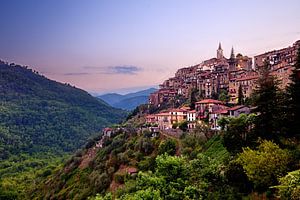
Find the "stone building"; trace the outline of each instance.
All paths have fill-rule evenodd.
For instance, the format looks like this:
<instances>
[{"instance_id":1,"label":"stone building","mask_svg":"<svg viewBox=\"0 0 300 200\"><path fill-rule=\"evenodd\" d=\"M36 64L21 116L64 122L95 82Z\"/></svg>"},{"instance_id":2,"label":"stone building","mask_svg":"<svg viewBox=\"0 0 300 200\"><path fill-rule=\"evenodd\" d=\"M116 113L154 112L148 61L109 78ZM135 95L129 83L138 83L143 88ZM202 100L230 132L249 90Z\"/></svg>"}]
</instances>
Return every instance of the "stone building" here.
<instances>
[{"instance_id":1,"label":"stone building","mask_svg":"<svg viewBox=\"0 0 300 200\"><path fill-rule=\"evenodd\" d=\"M165 81L160 85L160 89L156 92L150 95L149 103L158 106L164 102L176 99L176 96L181 96L184 98L188 98L190 93L193 89L197 89L201 98L216 98L222 91L226 91L229 95L231 103L237 103L238 89L241 84L245 97L249 97L255 88L258 74L256 69L262 66L265 60L271 64L272 74L278 77L281 82L280 87L285 88L289 82L289 77L296 59L297 51L300 46L300 39L290 47L285 48L268 52L255 56L254 57L254 68L253 65L252 58L243 55L239 53L235 56L233 47L229 59L224 57L222 47L220 42L217 51L216 58L212 58L204 61L199 64L193 66L181 68L176 72L175 76Z\"/></svg>"}]
</instances>

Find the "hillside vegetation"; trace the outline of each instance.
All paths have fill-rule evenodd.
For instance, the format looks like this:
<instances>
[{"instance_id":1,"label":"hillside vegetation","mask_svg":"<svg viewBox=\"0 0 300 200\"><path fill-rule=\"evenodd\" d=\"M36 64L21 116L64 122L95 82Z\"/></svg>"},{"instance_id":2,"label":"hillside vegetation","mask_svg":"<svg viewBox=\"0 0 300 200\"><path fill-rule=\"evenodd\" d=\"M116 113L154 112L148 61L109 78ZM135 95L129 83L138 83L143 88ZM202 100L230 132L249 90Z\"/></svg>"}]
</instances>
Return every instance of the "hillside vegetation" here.
<instances>
[{"instance_id":1,"label":"hillside vegetation","mask_svg":"<svg viewBox=\"0 0 300 200\"><path fill-rule=\"evenodd\" d=\"M86 142L88 138L94 135L105 127L123 120L127 113L122 110L113 108L102 101L93 97L84 91L66 84L59 83L48 79L31 70L21 66L12 64L6 64L1 62L0 67L0 187L16 189L15 184L19 185L17 178L12 179L15 175L20 177L22 172L27 172L35 168L36 170L46 166L52 160L56 160L56 156L63 156L67 153L70 153L79 148Z\"/></svg>"},{"instance_id":2,"label":"hillside vegetation","mask_svg":"<svg viewBox=\"0 0 300 200\"><path fill-rule=\"evenodd\" d=\"M300 80L299 76L300 64L300 51L295 66L290 78L291 82L286 90L280 89L278 79L270 74L270 65L266 62L264 66L259 69L260 76L257 82L257 86L251 98L253 109L252 114L241 114L235 117L223 117L218 122L222 129L217 131L211 130L206 122L197 123L195 128L189 131L183 126L184 122L175 129L161 130L155 134L151 132L157 124L146 124L144 113L149 113L152 108L144 105L139 107L134 110L122 128L115 128L113 134L108 137L104 136L97 138L84 149L73 156L69 161L45 178L40 176L38 180L39 184L33 191L30 198L37 199L85 199L89 197L93 200L153 200L177 200L186 199L190 200L207 199L289 199L296 200L300 199L300 134L298 120L300 116Z\"/></svg>"},{"instance_id":3,"label":"hillside vegetation","mask_svg":"<svg viewBox=\"0 0 300 200\"><path fill-rule=\"evenodd\" d=\"M207 196L204 189L211 188L215 193L216 197L226 196L227 186L223 189L217 187L225 182L220 174L221 166L229 159L229 154L222 144L220 136L213 137L205 146L205 140L196 136L186 135L181 138L176 138L165 133L161 133L154 137L149 131L137 132L135 128L125 127L116 130L112 137L98 137L85 148L78 152L63 166L54 173L45 179L41 178L40 186L33 191L31 198L36 199L83 199L96 194L109 192L117 198L124 198L130 194L130 196L137 196L142 193L146 192L150 192L150 197L160 189L159 193L166 199L173 195L178 195L177 199L181 199L190 192L188 190L199 190L199 195L194 197ZM197 156L191 159L189 149L194 149L192 154ZM195 188L202 180L204 185L199 188ZM87 156L92 156L88 163L86 163ZM103 145L96 147L99 142ZM206 167L204 171L203 170L200 166ZM197 180L196 176L202 178ZM211 180L212 176L216 179Z\"/></svg>"}]
</instances>

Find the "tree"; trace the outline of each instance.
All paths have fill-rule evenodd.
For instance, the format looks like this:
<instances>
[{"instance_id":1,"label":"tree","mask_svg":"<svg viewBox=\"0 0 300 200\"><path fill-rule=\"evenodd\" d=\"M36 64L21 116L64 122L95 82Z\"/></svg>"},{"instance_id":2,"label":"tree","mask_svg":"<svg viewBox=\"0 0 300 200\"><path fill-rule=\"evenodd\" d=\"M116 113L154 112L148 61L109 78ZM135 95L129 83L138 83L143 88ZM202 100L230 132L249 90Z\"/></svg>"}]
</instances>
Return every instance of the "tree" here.
<instances>
[{"instance_id":1,"label":"tree","mask_svg":"<svg viewBox=\"0 0 300 200\"><path fill-rule=\"evenodd\" d=\"M281 199L284 199L289 200L287 199L295 200L300 199L300 170L296 170L296 171L289 172L287 175L279 179L280 183L280 185L272 187L278 189L279 194Z\"/></svg>"},{"instance_id":2,"label":"tree","mask_svg":"<svg viewBox=\"0 0 300 200\"><path fill-rule=\"evenodd\" d=\"M277 132L280 128L278 125L281 117L278 102L278 95L280 91L279 86L279 82L275 77L270 74L270 64L266 61L263 66L259 69L260 76L257 82L257 88L254 92L256 97L254 104L256 106L256 110L255 110L258 114L257 119L255 125L255 130L256 136L266 139L273 139L279 142L279 136Z\"/></svg>"},{"instance_id":3,"label":"tree","mask_svg":"<svg viewBox=\"0 0 300 200\"><path fill-rule=\"evenodd\" d=\"M169 140L164 141L159 145L158 152L159 155L163 154L167 153L165 154L171 155L175 155L176 151L176 141L172 139L167 139Z\"/></svg>"},{"instance_id":4,"label":"tree","mask_svg":"<svg viewBox=\"0 0 300 200\"><path fill-rule=\"evenodd\" d=\"M251 191L252 187L252 185L249 180L247 176L244 171L243 167L235 160L232 160L227 166L225 170L224 174L229 184L234 187L238 189L239 192L244 193L248 193Z\"/></svg>"},{"instance_id":5,"label":"tree","mask_svg":"<svg viewBox=\"0 0 300 200\"><path fill-rule=\"evenodd\" d=\"M113 198L112 199L112 194L111 193L107 193L103 198L100 194L97 194L97 195L93 197L89 197L88 200L112 200Z\"/></svg>"},{"instance_id":6,"label":"tree","mask_svg":"<svg viewBox=\"0 0 300 200\"><path fill-rule=\"evenodd\" d=\"M240 83L238 90L238 105L244 105L245 101L244 100L244 96L242 86Z\"/></svg>"},{"instance_id":7,"label":"tree","mask_svg":"<svg viewBox=\"0 0 300 200\"><path fill-rule=\"evenodd\" d=\"M187 121L183 121L181 122L180 122L178 126L180 130L184 131L184 132L188 130L188 122Z\"/></svg>"},{"instance_id":8,"label":"tree","mask_svg":"<svg viewBox=\"0 0 300 200\"><path fill-rule=\"evenodd\" d=\"M212 132L209 126L210 125L205 124L207 123L202 122L201 123L197 123L196 126L191 134L195 136L196 137L202 138L200 137L204 136L207 141L211 136L212 134Z\"/></svg>"},{"instance_id":9,"label":"tree","mask_svg":"<svg viewBox=\"0 0 300 200\"><path fill-rule=\"evenodd\" d=\"M141 200L139 199L148 200L163 200L163 199L160 195L160 191L153 188L148 188L146 189L140 190L133 194L127 194L123 196L122 195L122 200Z\"/></svg>"},{"instance_id":10,"label":"tree","mask_svg":"<svg viewBox=\"0 0 300 200\"><path fill-rule=\"evenodd\" d=\"M290 77L291 82L287 88L289 100L288 104L289 106L288 111L289 109L289 126L288 133L293 136L295 136L300 139L300 128L299 124L297 120L300 119L300 79L299 75L300 67L300 48L299 48L296 62L294 66L294 68Z\"/></svg>"},{"instance_id":11,"label":"tree","mask_svg":"<svg viewBox=\"0 0 300 200\"><path fill-rule=\"evenodd\" d=\"M211 92L211 98L217 100L219 95L218 94L215 90L214 87Z\"/></svg>"},{"instance_id":12,"label":"tree","mask_svg":"<svg viewBox=\"0 0 300 200\"><path fill-rule=\"evenodd\" d=\"M193 88L192 90L191 88L189 101L190 103L190 107L192 110L195 109L195 104L197 100L197 96L196 98L198 91L196 88Z\"/></svg>"},{"instance_id":13,"label":"tree","mask_svg":"<svg viewBox=\"0 0 300 200\"><path fill-rule=\"evenodd\" d=\"M194 199L199 199L197 193L196 189L188 185L188 181L189 177L188 175L189 169L188 163L184 157L170 156L165 154L156 157L156 168L155 173L149 172L140 172L136 180L136 187L132 190L130 194L123 195L120 199L130 199L134 200L141 199L150 200L154 199L158 200L165 199L172 199L176 200L185 199L191 199L186 197L197 197Z\"/></svg>"},{"instance_id":14,"label":"tree","mask_svg":"<svg viewBox=\"0 0 300 200\"><path fill-rule=\"evenodd\" d=\"M169 182L172 181L178 181L178 179L187 179L189 178L188 173L188 168L186 165L186 161L184 157L170 156L166 154L165 154L157 157L156 160L157 167L156 168L156 175L164 177L165 180Z\"/></svg>"},{"instance_id":15,"label":"tree","mask_svg":"<svg viewBox=\"0 0 300 200\"><path fill-rule=\"evenodd\" d=\"M262 141L257 150L250 149L249 147L243 149L243 152L239 154L238 159L237 157L237 162L242 165L244 169L249 180L253 182L255 188L261 191L263 191L269 187L277 183L277 179L286 173L288 169L288 165L290 161L290 156L288 151L282 149L274 143L270 141L265 140Z\"/></svg>"},{"instance_id":16,"label":"tree","mask_svg":"<svg viewBox=\"0 0 300 200\"><path fill-rule=\"evenodd\" d=\"M222 120L221 119L222 126L226 126L226 130L224 132L223 139L224 145L228 151L234 154L242 151L242 147L246 146L248 144L254 142L251 140L253 139L248 137L248 135L251 135L251 127L253 126L256 116L255 114L245 115L247 114L242 114L238 117L234 118L226 118Z\"/></svg>"},{"instance_id":17,"label":"tree","mask_svg":"<svg viewBox=\"0 0 300 200\"><path fill-rule=\"evenodd\" d=\"M219 95L219 99L218 97L219 100L224 102L228 102L229 98L227 90L221 90L220 94Z\"/></svg>"}]
</instances>

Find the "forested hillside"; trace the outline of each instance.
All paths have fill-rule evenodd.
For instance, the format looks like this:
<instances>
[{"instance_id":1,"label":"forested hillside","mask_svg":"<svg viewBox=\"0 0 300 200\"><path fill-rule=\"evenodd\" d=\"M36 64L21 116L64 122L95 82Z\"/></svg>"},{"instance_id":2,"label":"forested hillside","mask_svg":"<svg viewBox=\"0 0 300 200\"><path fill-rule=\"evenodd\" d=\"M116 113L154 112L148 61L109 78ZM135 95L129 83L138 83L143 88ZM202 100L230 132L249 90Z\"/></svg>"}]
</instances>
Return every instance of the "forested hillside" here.
<instances>
[{"instance_id":1,"label":"forested hillside","mask_svg":"<svg viewBox=\"0 0 300 200\"><path fill-rule=\"evenodd\" d=\"M90 136L94 133L99 131L104 127L110 124L120 122L126 114L124 111L107 106L104 102L93 97L84 91L66 84L62 84L48 79L39 75L31 70L20 66L2 64L0 67L0 126L1 133L0 150L0 159L6 159L12 154L23 152L31 153L51 150L52 151L71 151L81 146L86 140Z\"/></svg>"},{"instance_id":2,"label":"forested hillside","mask_svg":"<svg viewBox=\"0 0 300 200\"><path fill-rule=\"evenodd\" d=\"M127 113L120 109L116 109L108 105L101 100L93 97L83 90L64 84L50 80L26 67L1 62L0 65L0 180L0 187L13 187L18 181L12 183L10 177L16 174L19 176L19 172L30 171L32 168L46 166L48 162L52 160L53 156L61 155L72 152L84 144L88 138L99 132L105 127L114 123L118 123L124 119Z\"/></svg>"}]
</instances>

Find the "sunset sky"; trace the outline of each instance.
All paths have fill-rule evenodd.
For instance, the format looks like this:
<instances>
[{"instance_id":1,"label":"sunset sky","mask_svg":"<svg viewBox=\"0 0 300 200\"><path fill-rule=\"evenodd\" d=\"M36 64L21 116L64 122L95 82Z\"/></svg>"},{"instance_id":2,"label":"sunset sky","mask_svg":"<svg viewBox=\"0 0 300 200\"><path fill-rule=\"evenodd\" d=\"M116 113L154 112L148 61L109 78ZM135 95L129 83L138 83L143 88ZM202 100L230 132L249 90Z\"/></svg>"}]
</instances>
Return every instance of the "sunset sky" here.
<instances>
[{"instance_id":1,"label":"sunset sky","mask_svg":"<svg viewBox=\"0 0 300 200\"><path fill-rule=\"evenodd\" d=\"M274 49L288 46L300 39L300 0L294 0L202 0L160 0L49 0L0 0L0 59L6 61L29 66L50 78L62 82L66 82L91 92L128 92L157 85L169 77L173 76L178 68L193 65L211 57L215 57L218 44L221 41L225 56L229 56L231 47L235 47L235 52L250 56Z\"/></svg>"}]
</instances>

